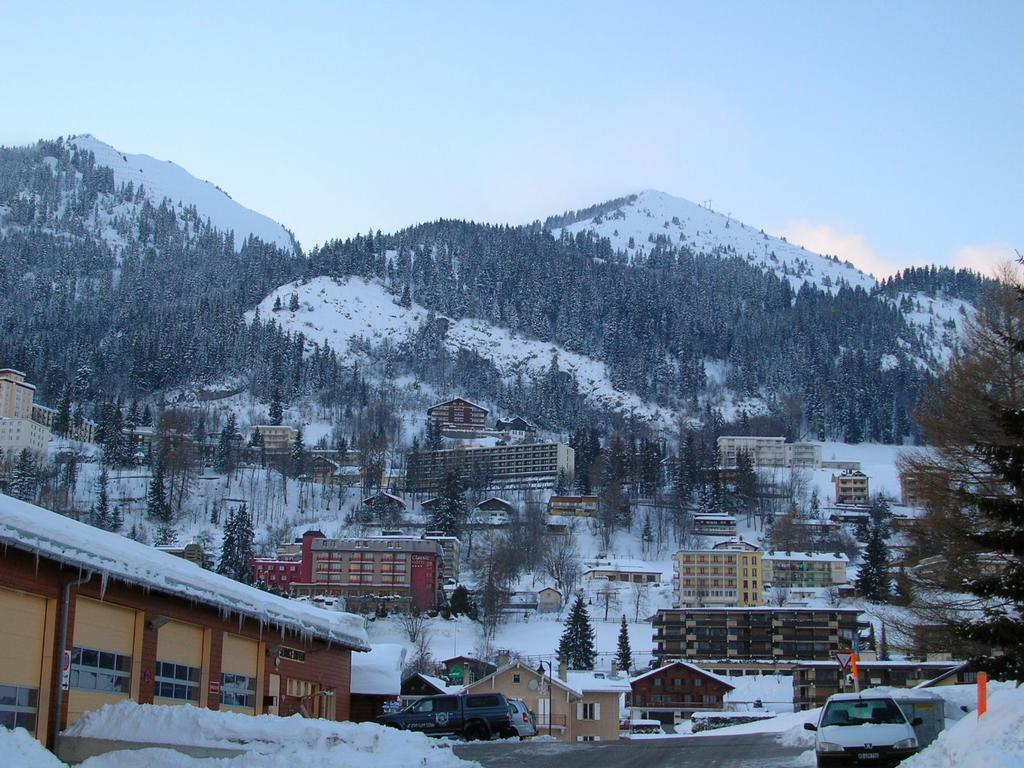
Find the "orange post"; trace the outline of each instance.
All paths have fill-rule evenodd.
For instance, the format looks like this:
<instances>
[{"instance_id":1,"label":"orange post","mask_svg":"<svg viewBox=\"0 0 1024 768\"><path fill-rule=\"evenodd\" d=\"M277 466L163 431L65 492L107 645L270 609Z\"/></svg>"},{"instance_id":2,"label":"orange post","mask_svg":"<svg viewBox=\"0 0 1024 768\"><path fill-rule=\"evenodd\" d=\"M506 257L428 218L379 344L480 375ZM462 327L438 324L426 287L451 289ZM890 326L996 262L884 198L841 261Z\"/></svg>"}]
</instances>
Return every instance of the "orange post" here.
<instances>
[{"instance_id":1,"label":"orange post","mask_svg":"<svg viewBox=\"0 0 1024 768\"><path fill-rule=\"evenodd\" d=\"M858 659L857 654L853 653L851 656L851 671L854 682L854 691L859 693L860 689L859 676Z\"/></svg>"},{"instance_id":2,"label":"orange post","mask_svg":"<svg viewBox=\"0 0 1024 768\"><path fill-rule=\"evenodd\" d=\"M979 718L987 712L987 686L988 680L986 672L979 672L977 678L977 697L978 695L977 712Z\"/></svg>"}]
</instances>

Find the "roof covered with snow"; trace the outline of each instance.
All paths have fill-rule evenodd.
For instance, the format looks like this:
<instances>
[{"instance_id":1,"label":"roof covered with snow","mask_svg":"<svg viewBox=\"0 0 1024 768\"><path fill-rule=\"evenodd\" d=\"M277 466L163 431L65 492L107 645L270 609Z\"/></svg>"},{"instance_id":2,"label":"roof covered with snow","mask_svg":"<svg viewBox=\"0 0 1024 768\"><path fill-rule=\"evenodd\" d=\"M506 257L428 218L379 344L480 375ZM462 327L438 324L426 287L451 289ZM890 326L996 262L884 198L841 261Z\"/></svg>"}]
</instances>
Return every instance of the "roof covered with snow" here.
<instances>
[{"instance_id":1,"label":"roof covered with snow","mask_svg":"<svg viewBox=\"0 0 1024 768\"><path fill-rule=\"evenodd\" d=\"M402 672L406 656L406 649L400 644L374 644L368 653L354 654L352 658L351 689L352 694L399 696L401 692Z\"/></svg>"},{"instance_id":2,"label":"roof covered with snow","mask_svg":"<svg viewBox=\"0 0 1024 768\"><path fill-rule=\"evenodd\" d=\"M219 608L226 613L244 616L265 624L341 644L356 650L367 650L369 646L362 619L352 614L324 610L265 592L204 569L189 561L163 552L117 534L104 531L0 493L0 543L39 555L65 565L98 574L104 584L110 579L143 587Z\"/></svg>"},{"instance_id":3,"label":"roof covered with snow","mask_svg":"<svg viewBox=\"0 0 1024 768\"><path fill-rule=\"evenodd\" d=\"M566 683L571 688L582 693L592 692L597 693L611 692L618 693L630 693L630 680L626 674L616 673L614 677L610 671L602 671L568 670Z\"/></svg>"},{"instance_id":4,"label":"roof covered with snow","mask_svg":"<svg viewBox=\"0 0 1024 768\"><path fill-rule=\"evenodd\" d=\"M734 689L736 686L725 677L701 668L691 663L679 660L671 662L636 676L630 679L630 683L636 682L674 667L682 667L718 681L730 689Z\"/></svg>"},{"instance_id":5,"label":"roof covered with snow","mask_svg":"<svg viewBox=\"0 0 1024 768\"><path fill-rule=\"evenodd\" d=\"M849 559L844 554L829 553L787 551L771 550L763 553L763 559L775 561L792 561L837 562L848 563Z\"/></svg>"}]
</instances>

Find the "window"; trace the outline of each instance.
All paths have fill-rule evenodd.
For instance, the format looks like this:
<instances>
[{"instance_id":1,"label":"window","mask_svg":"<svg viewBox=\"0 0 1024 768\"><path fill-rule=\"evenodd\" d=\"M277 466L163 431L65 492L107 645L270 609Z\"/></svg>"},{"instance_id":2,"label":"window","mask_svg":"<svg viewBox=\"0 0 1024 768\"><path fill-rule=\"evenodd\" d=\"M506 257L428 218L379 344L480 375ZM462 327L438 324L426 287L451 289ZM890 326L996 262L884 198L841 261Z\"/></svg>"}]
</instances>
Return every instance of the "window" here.
<instances>
[{"instance_id":1,"label":"window","mask_svg":"<svg viewBox=\"0 0 1024 768\"><path fill-rule=\"evenodd\" d=\"M596 720L596 707L594 703L582 703L580 706L580 710L581 714L579 719L584 720Z\"/></svg>"},{"instance_id":2,"label":"window","mask_svg":"<svg viewBox=\"0 0 1024 768\"><path fill-rule=\"evenodd\" d=\"M155 697L198 702L199 694L200 669L170 662L157 661Z\"/></svg>"},{"instance_id":3,"label":"window","mask_svg":"<svg viewBox=\"0 0 1024 768\"><path fill-rule=\"evenodd\" d=\"M245 675L226 673L222 673L221 692L221 705L226 706L233 706L251 708L255 708L256 679Z\"/></svg>"},{"instance_id":4,"label":"window","mask_svg":"<svg viewBox=\"0 0 1024 768\"><path fill-rule=\"evenodd\" d=\"M469 708L492 707L496 707L500 706L499 698L493 695L483 695L479 696L467 696L466 706Z\"/></svg>"},{"instance_id":5,"label":"window","mask_svg":"<svg viewBox=\"0 0 1024 768\"><path fill-rule=\"evenodd\" d=\"M592 735L586 735L582 736L578 736L577 739L578 742L593 742L600 741L600 737Z\"/></svg>"},{"instance_id":6,"label":"window","mask_svg":"<svg viewBox=\"0 0 1024 768\"><path fill-rule=\"evenodd\" d=\"M34 734L36 729L36 723L38 703L38 689L34 688L5 685L0 685L0 725L10 729L21 727Z\"/></svg>"},{"instance_id":7,"label":"window","mask_svg":"<svg viewBox=\"0 0 1024 768\"><path fill-rule=\"evenodd\" d=\"M111 693L130 694L131 656L75 646L72 651L72 665L70 675L70 687L74 689Z\"/></svg>"},{"instance_id":8,"label":"window","mask_svg":"<svg viewBox=\"0 0 1024 768\"><path fill-rule=\"evenodd\" d=\"M517 673L513 675L513 684L520 684L521 682L521 675Z\"/></svg>"}]
</instances>

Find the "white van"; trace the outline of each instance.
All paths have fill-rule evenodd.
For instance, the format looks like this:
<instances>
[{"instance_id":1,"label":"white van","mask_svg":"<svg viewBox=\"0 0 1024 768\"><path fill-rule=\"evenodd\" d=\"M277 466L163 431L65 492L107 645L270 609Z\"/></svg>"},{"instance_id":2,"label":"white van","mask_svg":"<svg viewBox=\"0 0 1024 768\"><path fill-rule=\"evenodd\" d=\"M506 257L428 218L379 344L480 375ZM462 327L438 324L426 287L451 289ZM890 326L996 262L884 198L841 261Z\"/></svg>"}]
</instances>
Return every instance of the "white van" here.
<instances>
[{"instance_id":1,"label":"white van","mask_svg":"<svg viewBox=\"0 0 1024 768\"><path fill-rule=\"evenodd\" d=\"M804 728L816 732L815 749L818 768L859 765L880 766L893 766L919 751L919 745L913 726L921 723L919 717L909 722L893 698L866 693L835 694L827 700L817 724L807 722Z\"/></svg>"}]
</instances>

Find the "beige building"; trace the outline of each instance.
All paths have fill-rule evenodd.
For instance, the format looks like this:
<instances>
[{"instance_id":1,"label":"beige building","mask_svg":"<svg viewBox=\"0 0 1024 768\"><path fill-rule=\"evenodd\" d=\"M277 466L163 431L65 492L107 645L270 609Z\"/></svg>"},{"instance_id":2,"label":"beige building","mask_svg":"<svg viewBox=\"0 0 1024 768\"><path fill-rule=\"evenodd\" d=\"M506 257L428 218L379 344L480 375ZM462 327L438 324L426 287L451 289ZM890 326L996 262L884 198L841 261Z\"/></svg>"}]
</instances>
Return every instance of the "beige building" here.
<instances>
[{"instance_id":1,"label":"beige building","mask_svg":"<svg viewBox=\"0 0 1024 768\"><path fill-rule=\"evenodd\" d=\"M610 581L615 581L635 583L660 583L662 576L662 571L643 561L626 559L611 559L609 560L596 560L585 563L583 570L583 577L588 580L603 579Z\"/></svg>"},{"instance_id":2,"label":"beige building","mask_svg":"<svg viewBox=\"0 0 1024 768\"><path fill-rule=\"evenodd\" d=\"M50 428L32 419L35 386L26 382L24 373L11 369L0 369L0 449L6 457L12 458L26 449L38 456L45 456L50 436Z\"/></svg>"},{"instance_id":3,"label":"beige building","mask_svg":"<svg viewBox=\"0 0 1024 768\"><path fill-rule=\"evenodd\" d=\"M508 445L459 447L454 449L416 452L409 455L406 480L407 490L415 492L435 492L448 472L456 472L464 476L477 475L487 478L489 487L518 488L536 488L553 487L561 479L570 480L574 472L574 450L565 443L523 443Z\"/></svg>"},{"instance_id":4,"label":"beige building","mask_svg":"<svg viewBox=\"0 0 1024 768\"><path fill-rule=\"evenodd\" d=\"M249 439L251 440L254 431L258 429L262 438L265 452L269 454L280 453L289 453L292 449L297 432L294 427L286 425L252 425L250 429Z\"/></svg>"},{"instance_id":5,"label":"beige building","mask_svg":"<svg viewBox=\"0 0 1024 768\"><path fill-rule=\"evenodd\" d=\"M551 735L561 741L570 742L609 741L618 739L621 711L620 704L624 695L630 692L628 675L612 672L568 671L564 665L554 668L554 678L545 663L544 674L539 674L537 669L519 662L514 662L466 687L465 693L478 693L489 690L501 692L508 698L521 699L536 715L538 735Z\"/></svg>"},{"instance_id":6,"label":"beige building","mask_svg":"<svg viewBox=\"0 0 1024 768\"><path fill-rule=\"evenodd\" d=\"M847 569L850 562L845 555L834 553L768 551L763 553L762 566L763 582L773 587L792 588L826 588L848 583Z\"/></svg>"},{"instance_id":7,"label":"beige building","mask_svg":"<svg viewBox=\"0 0 1024 768\"><path fill-rule=\"evenodd\" d=\"M747 453L755 467L820 467L822 460L822 449L819 443L786 443L784 437L742 436L720 436L717 442L720 467L735 467L739 453Z\"/></svg>"},{"instance_id":8,"label":"beige building","mask_svg":"<svg viewBox=\"0 0 1024 768\"><path fill-rule=\"evenodd\" d=\"M552 613L557 612L561 609L563 600L562 594L558 589L549 586L537 591L538 612L545 613Z\"/></svg>"},{"instance_id":9,"label":"beige building","mask_svg":"<svg viewBox=\"0 0 1024 768\"><path fill-rule=\"evenodd\" d=\"M869 491L869 477L860 470L847 470L831 477L835 487L835 504L868 505L870 500Z\"/></svg>"},{"instance_id":10,"label":"beige building","mask_svg":"<svg viewBox=\"0 0 1024 768\"><path fill-rule=\"evenodd\" d=\"M763 605L762 552L733 549L708 549L704 550L682 550L676 554L673 565L675 573L673 580L676 587L676 606L733 606L750 607Z\"/></svg>"},{"instance_id":11,"label":"beige building","mask_svg":"<svg viewBox=\"0 0 1024 768\"><path fill-rule=\"evenodd\" d=\"M548 515L596 517L598 508L598 497L594 495L572 496L555 496L550 497L548 501Z\"/></svg>"}]
</instances>

